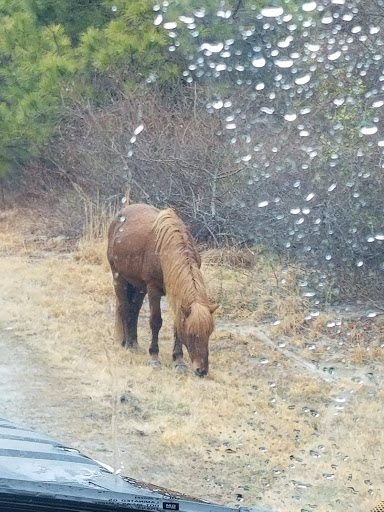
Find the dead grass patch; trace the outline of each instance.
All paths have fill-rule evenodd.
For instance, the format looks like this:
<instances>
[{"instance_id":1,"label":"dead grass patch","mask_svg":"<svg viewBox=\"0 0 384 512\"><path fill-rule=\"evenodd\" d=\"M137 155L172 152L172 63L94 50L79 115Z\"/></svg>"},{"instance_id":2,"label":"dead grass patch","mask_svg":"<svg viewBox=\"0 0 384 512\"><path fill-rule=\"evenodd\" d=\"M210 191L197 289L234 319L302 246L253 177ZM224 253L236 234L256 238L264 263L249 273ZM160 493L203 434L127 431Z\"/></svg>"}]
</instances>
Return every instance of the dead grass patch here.
<instances>
[{"instance_id":1,"label":"dead grass patch","mask_svg":"<svg viewBox=\"0 0 384 512\"><path fill-rule=\"evenodd\" d=\"M372 389L361 386L354 395L347 381L340 381L340 389L304 372L250 334L238 334L233 319L224 331L216 331L211 342L211 370L209 378L200 381L191 372L181 375L175 373L172 361L172 329L170 317L165 312L160 347L163 366L158 372L147 366L147 352L149 345L148 311L144 308L140 319L139 336L140 350L133 353L122 349L114 338L113 326L114 302L112 280L105 256L105 241L96 237L82 242L76 252L63 259L57 254L40 258L26 258L22 246L14 245L12 251L3 253L0 269L0 322L3 327L11 327L14 336L33 348L42 370L66 375L72 384L68 388L47 390L47 394L66 396L69 409L78 410L80 420L76 424L67 410L57 407L57 417L50 420L63 423L83 442L98 436L107 443L113 403L117 403L118 444L127 474L222 503L237 505L239 493L250 506L262 499L264 504L279 510L284 499L284 511L297 510L297 502L291 498L299 494L301 503L319 503L317 510L343 510L351 498L348 492L348 475L353 472L360 493L354 502L357 511L373 500L368 492L381 477L380 461L375 450L384 440L374 424L379 424L384 398L380 393L370 396ZM222 314L230 318L246 317L249 322L271 322L275 317L284 320L271 328L275 337L290 335L293 345L303 343L302 310L305 306L296 288L294 271L269 265L262 256L252 268L236 269L226 262L219 265L205 262L203 269L211 294L222 302ZM311 338L325 325L326 318L318 318L318 325L312 324ZM347 395L345 408L339 410L333 396ZM86 400L87 406L73 407L79 399ZM352 355L347 362L366 362ZM100 459L96 451L88 448L87 453ZM319 349L318 358L328 354ZM368 479L373 481L372 487L363 482Z\"/></svg>"}]
</instances>

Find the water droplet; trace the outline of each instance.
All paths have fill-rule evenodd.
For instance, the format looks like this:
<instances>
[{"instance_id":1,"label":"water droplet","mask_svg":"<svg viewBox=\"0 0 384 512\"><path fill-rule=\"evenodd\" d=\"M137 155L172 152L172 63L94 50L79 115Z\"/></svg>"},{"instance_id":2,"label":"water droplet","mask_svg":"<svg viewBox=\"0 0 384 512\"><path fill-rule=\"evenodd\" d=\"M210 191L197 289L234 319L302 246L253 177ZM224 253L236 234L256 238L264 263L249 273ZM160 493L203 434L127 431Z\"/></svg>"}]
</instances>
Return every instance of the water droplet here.
<instances>
[{"instance_id":1,"label":"water droplet","mask_svg":"<svg viewBox=\"0 0 384 512\"><path fill-rule=\"evenodd\" d=\"M222 100L219 100L212 102L212 107L215 109L220 109L222 108L224 104Z\"/></svg>"},{"instance_id":2,"label":"water droplet","mask_svg":"<svg viewBox=\"0 0 384 512\"><path fill-rule=\"evenodd\" d=\"M186 24L190 24L194 23L194 17L184 16L179 16L179 18L178 18L181 22Z\"/></svg>"},{"instance_id":3,"label":"water droplet","mask_svg":"<svg viewBox=\"0 0 384 512\"><path fill-rule=\"evenodd\" d=\"M294 482L297 488L308 488L312 487L312 485L308 483L300 482Z\"/></svg>"},{"instance_id":4,"label":"water droplet","mask_svg":"<svg viewBox=\"0 0 384 512\"><path fill-rule=\"evenodd\" d=\"M194 12L194 15L199 18L203 18L205 15L205 10L204 8L200 8L198 9Z\"/></svg>"},{"instance_id":5,"label":"water droplet","mask_svg":"<svg viewBox=\"0 0 384 512\"><path fill-rule=\"evenodd\" d=\"M288 113L284 115L284 119L290 122L291 122L297 119L297 115L294 113Z\"/></svg>"},{"instance_id":6,"label":"water droplet","mask_svg":"<svg viewBox=\"0 0 384 512\"><path fill-rule=\"evenodd\" d=\"M221 10L217 12L217 16L225 19L229 19L231 17L232 13L233 12L229 10L223 11L225 10Z\"/></svg>"},{"instance_id":7,"label":"water droplet","mask_svg":"<svg viewBox=\"0 0 384 512\"><path fill-rule=\"evenodd\" d=\"M272 115L275 111L275 109L274 108L262 107L261 106L260 111L269 115Z\"/></svg>"},{"instance_id":8,"label":"water droplet","mask_svg":"<svg viewBox=\"0 0 384 512\"><path fill-rule=\"evenodd\" d=\"M289 47L290 43L293 41L293 37L291 36L287 36L286 39L283 40L278 42L277 45L280 48L285 48Z\"/></svg>"},{"instance_id":9,"label":"water droplet","mask_svg":"<svg viewBox=\"0 0 384 512\"><path fill-rule=\"evenodd\" d=\"M257 68L261 68L261 67L265 66L266 62L265 58L262 56L256 56L252 61L252 65Z\"/></svg>"},{"instance_id":10,"label":"water droplet","mask_svg":"<svg viewBox=\"0 0 384 512\"><path fill-rule=\"evenodd\" d=\"M280 67L281 68L289 68L293 66L293 60L288 58L283 58L285 59L279 59L274 61L276 66Z\"/></svg>"},{"instance_id":11,"label":"water droplet","mask_svg":"<svg viewBox=\"0 0 384 512\"><path fill-rule=\"evenodd\" d=\"M299 85L304 85L310 81L312 75L310 74L312 73L308 73L306 74L296 78L295 81L296 84Z\"/></svg>"},{"instance_id":12,"label":"water droplet","mask_svg":"<svg viewBox=\"0 0 384 512\"><path fill-rule=\"evenodd\" d=\"M331 14L327 13L326 16L325 14L321 20L322 23L325 24L329 24L333 22L333 18Z\"/></svg>"},{"instance_id":13,"label":"water droplet","mask_svg":"<svg viewBox=\"0 0 384 512\"><path fill-rule=\"evenodd\" d=\"M306 1L302 6L302 10L306 12L310 12L316 9L317 5L318 4L314 1Z\"/></svg>"},{"instance_id":14,"label":"water droplet","mask_svg":"<svg viewBox=\"0 0 384 512\"><path fill-rule=\"evenodd\" d=\"M307 47L309 51L313 52L317 52L320 48L320 45L319 44L315 44L307 43L306 46Z\"/></svg>"},{"instance_id":15,"label":"water droplet","mask_svg":"<svg viewBox=\"0 0 384 512\"><path fill-rule=\"evenodd\" d=\"M139 134L143 131L144 127L143 123L142 125L141 123L134 131L134 135L138 135Z\"/></svg>"},{"instance_id":16,"label":"water droplet","mask_svg":"<svg viewBox=\"0 0 384 512\"><path fill-rule=\"evenodd\" d=\"M206 50L212 53L217 53L223 50L224 44L221 42L218 43L203 43L200 48L200 50Z\"/></svg>"},{"instance_id":17,"label":"water droplet","mask_svg":"<svg viewBox=\"0 0 384 512\"><path fill-rule=\"evenodd\" d=\"M333 53L328 55L328 60L332 61L336 60L341 56L342 52L339 50L337 50L337 51Z\"/></svg>"},{"instance_id":18,"label":"water droplet","mask_svg":"<svg viewBox=\"0 0 384 512\"><path fill-rule=\"evenodd\" d=\"M161 24L163 20L163 18L162 14L158 14L155 18L154 21L154 25L157 26Z\"/></svg>"},{"instance_id":19,"label":"water droplet","mask_svg":"<svg viewBox=\"0 0 384 512\"><path fill-rule=\"evenodd\" d=\"M120 216L119 221L121 222L123 222L127 219L123 216Z\"/></svg>"},{"instance_id":20,"label":"water droplet","mask_svg":"<svg viewBox=\"0 0 384 512\"><path fill-rule=\"evenodd\" d=\"M261 208L268 206L269 202L270 201L263 201L258 203L258 207Z\"/></svg>"},{"instance_id":21,"label":"water droplet","mask_svg":"<svg viewBox=\"0 0 384 512\"><path fill-rule=\"evenodd\" d=\"M281 6L277 5L270 5L263 7L260 12L265 17L276 17L281 16L284 12L283 8Z\"/></svg>"},{"instance_id":22,"label":"water droplet","mask_svg":"<svg viewBox=\"0 0 384 512\"><path fill-rule=\"evenodd\" d=\"M359 130L360 132L361 133L365 135L372 135L376 133L378 129L376 125L371 124L367 123L363 123Z\"/></svg>"},{"instance_id":23,"label":"water droplet","mask_svg":"<svg viewBox=\"0 0 384 512\"><path fill-rule=\"evenodd\" d=\"M163 24L164 29L169 30L175 30L173 29L177 28L177 22L173 21L171 22L167 22Z\"/></svg>"}]
</instances>

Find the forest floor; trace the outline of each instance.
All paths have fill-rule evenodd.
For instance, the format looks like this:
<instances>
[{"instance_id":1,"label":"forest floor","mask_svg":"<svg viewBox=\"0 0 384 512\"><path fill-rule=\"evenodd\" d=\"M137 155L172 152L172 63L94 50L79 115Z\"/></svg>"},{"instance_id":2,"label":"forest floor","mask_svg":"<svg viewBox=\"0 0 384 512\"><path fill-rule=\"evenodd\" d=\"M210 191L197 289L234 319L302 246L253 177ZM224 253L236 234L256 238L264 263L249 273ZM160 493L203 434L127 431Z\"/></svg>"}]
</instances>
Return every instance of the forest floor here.
<instances>
[{"instance_id":1,"label":"forest floor","mask_svg":"<svg viewBox=\"0 0 384 512\"><path fill-rule=\"evenodd\" d=\"M183 375L176 372L172 363L172 320L166 306L160 344L162 367L158 371L148 365L149 327L146 301L139 320L139 351L125 351L114 338L114 301L112 279L106 260L104 239L72 243L63 237L50 238L22 233L11 223L4 223L0 233L0 416L35 428L70 445L126 475L221 504L268 507L281 512L369 510L384 498L382 413L384 406L384 324L381 314L371 319L356 311L353 316L328 311L309 322L304 321L306 306L294 284L295 269L285 269L264 254L212 251L203 252L203 273L211 296L221 304L216 320L216 329L210 341L210 372L208 378L198 379L190 369ZM340 328L329 327L334 317Z\"/></svg>"}]
</instances>

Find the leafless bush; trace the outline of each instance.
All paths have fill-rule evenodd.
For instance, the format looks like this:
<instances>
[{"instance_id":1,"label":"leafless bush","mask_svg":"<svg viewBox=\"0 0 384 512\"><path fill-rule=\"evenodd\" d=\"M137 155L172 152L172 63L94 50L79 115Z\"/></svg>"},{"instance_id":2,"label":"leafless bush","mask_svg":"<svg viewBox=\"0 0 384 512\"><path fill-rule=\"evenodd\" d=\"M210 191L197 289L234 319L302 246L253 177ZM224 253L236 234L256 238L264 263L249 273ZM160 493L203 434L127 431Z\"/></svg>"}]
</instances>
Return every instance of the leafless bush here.
<instances>
[{"instance_id":1,"label":"leafless bush","mask_svg":"<svg viewBox=\"0 0 384 512\"><path fill-rule=\"evenodd\" d=\"M244 113L233 136L225 127L225 110L209 113L203 91L194 86L182 96L176 93L165 98L156 90L135 98L121 94L107 107L98 108L82 101L68 108L60 138L47 150L47 157L54 169L91 197L98 195L107 203L112 203L130 187L133 202L147 202L161 207L172 206L182 215L200 241L210 240L220 247L227 239L238 245L264 244L289 257L300 260L309 268L322 268L342 286L352 288L376 282L375 274L381 263L383 242L367 243L370 232L376 234L380 228L383 190L377 149L373 148L363 161L345 147L336 167L329 166L331 152L329 140L321 140L321 116L315 108L307 122L319 127L319 137L313 146L319 156L308 164L308 150L297 144L297 129L276 116L260 115L261 96L257 109L246 101L247 95L233 97ZM359 271L359 261L364 261L366 273ZM344 273L336 277L342 264Z\"/></svg>"}]
</instances>

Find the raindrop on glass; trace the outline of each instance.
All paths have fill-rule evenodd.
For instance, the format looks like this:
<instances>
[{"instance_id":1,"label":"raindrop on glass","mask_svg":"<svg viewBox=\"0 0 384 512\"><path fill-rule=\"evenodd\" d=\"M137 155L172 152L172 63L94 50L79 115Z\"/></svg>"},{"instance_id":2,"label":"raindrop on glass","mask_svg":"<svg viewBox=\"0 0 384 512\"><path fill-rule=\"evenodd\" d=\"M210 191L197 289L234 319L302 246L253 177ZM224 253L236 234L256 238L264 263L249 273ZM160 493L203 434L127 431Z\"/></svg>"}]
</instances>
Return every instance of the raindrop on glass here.
<instances>
[{"instance_id":1,"label":"raindrop on glass","mask_svg":"<svg viewBox=\"0 0 384 512\"><path fill-rule=\"evenodd\" d=\"M161 24L163 20L163 18L162 14L158 14L154 20L154 25L157 26Z\"/></svg>"},{"instance_id":2,"label":"raindrop on glass","mask_svg":"<svg viewBox=\"0 0 384 512\"><path fill-rule=\"evenodd\" d=\"M281 16L284 12L283 8L281 6L277 5L268 5L270 6L266 6L261 9L261 14L265 17L276 17Z\"/></svg>"},{"instance_id":3,"label":"raindrop on glass","mask_svg":"<svg viewBox=\"0 0 384 512\"><path fill-rule=\"evenodd\" d=\"M316 9L317 5L318 4L314 1L306 1L302 6L302 10L306 12L310 12Z\"/></svg>"}]
</instances>

